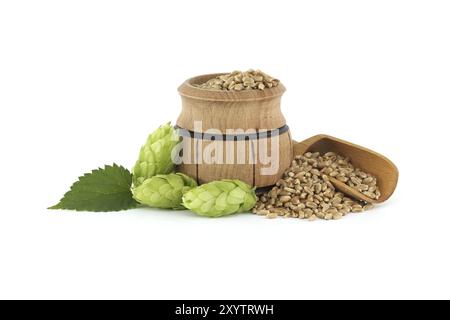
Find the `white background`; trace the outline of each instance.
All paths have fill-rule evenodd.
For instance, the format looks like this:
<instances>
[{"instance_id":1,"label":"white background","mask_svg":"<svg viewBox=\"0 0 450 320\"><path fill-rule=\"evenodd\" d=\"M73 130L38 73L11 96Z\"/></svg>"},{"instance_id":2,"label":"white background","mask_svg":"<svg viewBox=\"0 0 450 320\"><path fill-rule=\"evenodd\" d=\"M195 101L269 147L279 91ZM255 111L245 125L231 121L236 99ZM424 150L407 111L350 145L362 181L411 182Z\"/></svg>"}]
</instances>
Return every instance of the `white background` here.
<instances>
[{"instance_id":1,"label":"white background","mask_svg":"<svg viewBox=\"0 0 450 320\"><path fill-rule=\"evenodd\" d=\"M255 299L372 298L450 298L450 243L449 174L450 40L450 5L448 1L98 1L18 1L0 1L0 165L0 298L88 299L105 298ZM248 214L219 219L199 218L188 212L169 212L145 209L119 213L80 213L45 210L55 204L80 174L113 161L131 168L148 134L162 123L176 120L181 104L176 89L186 78L200 74L258 67L282 80L288 89L281 103L294 137L299 140L322 132L360 144L387 155L400 168L400 183L392 199L369 213L350 216L334 222L287 219L270 220Z\"/></svg>"}]
</instances>

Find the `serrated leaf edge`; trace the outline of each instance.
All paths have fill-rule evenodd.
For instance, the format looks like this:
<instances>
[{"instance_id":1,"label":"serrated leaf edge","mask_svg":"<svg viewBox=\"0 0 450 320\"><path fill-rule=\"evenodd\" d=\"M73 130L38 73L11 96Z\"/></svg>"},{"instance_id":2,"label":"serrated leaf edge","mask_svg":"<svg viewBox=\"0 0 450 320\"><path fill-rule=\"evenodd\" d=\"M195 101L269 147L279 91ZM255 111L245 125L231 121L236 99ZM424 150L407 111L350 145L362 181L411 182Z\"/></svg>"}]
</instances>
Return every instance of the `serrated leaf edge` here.
<instances>
[{"instance_id":1,"label":"serrated leaf edge","mask_svg":"<svg viewBox=\"0 0 450 320\"><path fill-rule=\"evenodd\" d=\"M89 172L81 176L79 176L77 181L72 184L69 191L64 194L64 195L56 205L46 208L52 210L70 210L80 212L86 211L91 212L116 212L130 210L136 208L140 206L133 197L134 202L131 202L132 207L128 208L124 208L113 210L104 211L102 210L90 210L72 209L68 209L62 206L62 204L67 195L74 190L74 187L83 180L101 171L107 172L105 171L112 169L118 169L123 170L120 172L128 172L132 179L132 173L128 169L123 166L114 163L111 165L105 165L104 168L100 167ZM109 193L105 193L97 192L100 194L110 194L112 195L127 192L123 191L121 192ZM119 186L125 187L124 186L119 184ZM107 183L102 185L108 185ZM126 187L128 188L128 184Z\"/></svg>"}]
</instances>

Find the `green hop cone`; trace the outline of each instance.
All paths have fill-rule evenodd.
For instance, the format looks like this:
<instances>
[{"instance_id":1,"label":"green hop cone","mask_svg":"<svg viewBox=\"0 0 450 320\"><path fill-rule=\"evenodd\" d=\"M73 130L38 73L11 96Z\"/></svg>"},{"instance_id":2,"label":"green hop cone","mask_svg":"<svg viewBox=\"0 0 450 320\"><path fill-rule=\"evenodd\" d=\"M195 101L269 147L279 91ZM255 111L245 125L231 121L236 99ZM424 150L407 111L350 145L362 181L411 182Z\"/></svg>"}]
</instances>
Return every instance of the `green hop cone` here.
<instances>
[{"instance_id":1,"label":"green hop cone","mask_svg":"<svg viewBox=\"0 0 450 320\"><path fill-rule=\"evenodd\" d=\"M172 156L172 151L179 142L179 138L175 132L174 128L169 123L160 127L148 137L146 144L142 147L137 161L133 169L133 182L134 186L138 186L144 182L147 179L159 174L168 174L173 172L174 166L171 156Z\"/></svg>"},{"instance_id":2,"label":"green hop cone","mask_svg":"<svg viewBox=\"0 0 450 320\"><path fill-rule=\"evenodd\" d=\"M132 189L134 199L140 203L154 208L175 209L183 209L182 202L182 195L186 192L197 186L197 184L192 178L180 173L164 175L157 175L146 180L139 186Z\"/></svg>"},{"instance_id":3,"label":"green hop cone","mask_svg":"<svg viewBox=\"0 0 450 320\"><path fill-rule=\"evenodd\" d=\"M256 196L254 190L248 185L238 180L222 180L208 183L193 189L184 194L183 199L183 205L187 208L202 216L215 217L230 215L236 213L249 211L256 205Z\"/></svg>"}]
</instances>

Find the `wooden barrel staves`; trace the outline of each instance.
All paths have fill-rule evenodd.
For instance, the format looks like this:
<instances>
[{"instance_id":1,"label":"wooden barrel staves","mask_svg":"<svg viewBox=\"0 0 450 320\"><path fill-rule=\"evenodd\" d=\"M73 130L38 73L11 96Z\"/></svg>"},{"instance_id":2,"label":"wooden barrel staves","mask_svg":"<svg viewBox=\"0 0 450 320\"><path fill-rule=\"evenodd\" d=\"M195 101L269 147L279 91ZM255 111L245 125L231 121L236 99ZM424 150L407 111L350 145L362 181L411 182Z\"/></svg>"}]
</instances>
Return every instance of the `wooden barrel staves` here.
<instances>
[{"instance_id":1,"label":"wooden barrel staves","mask_svg":"<svg viewBox=\"0 0 450 320\"><path fill-rule=\"evenodd\" d=\"M290 165L293 155L293 145L289 129L280 108L281 98L286 88L280 83L277 87L261 90L225 91L202 89L193 85L200 84L221 74L211 74L192 78L183 83L178 89L182 99L182 112L177 121L178 132L183 139L181 157L178 171L187 174L202 183L223 179L238 179L258 188L274 185L281 177L283 173Z\"/></svg>"}]
</instances>

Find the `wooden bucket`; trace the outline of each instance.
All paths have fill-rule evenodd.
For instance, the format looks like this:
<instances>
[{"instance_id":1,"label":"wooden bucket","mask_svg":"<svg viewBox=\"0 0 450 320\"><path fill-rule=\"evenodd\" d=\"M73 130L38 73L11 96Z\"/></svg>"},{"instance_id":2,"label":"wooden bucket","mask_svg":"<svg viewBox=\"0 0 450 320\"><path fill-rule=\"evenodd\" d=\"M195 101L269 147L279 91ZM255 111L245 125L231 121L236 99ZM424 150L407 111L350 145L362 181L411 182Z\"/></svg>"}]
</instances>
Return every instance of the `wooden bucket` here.
<instances>
[{"instance_id":1,"label":"wooden bucket","mask_svg":"<svg viewBox=\"0 0 450 320\"><path fill-rule=\"evenodd\" d=\"M293 145L290 133L280 109L281 96L285 91L285 87L280 83L277 87L263 90L229 91L208 90L193 86L193 84L200 84L221 74L211 74L196 77L189 79L180 86L178 90L182 99L182 112L177 121L177 126L183 139L182 163L178 166L178 171L190 176L202 183L223 179L238 179L256 187L265 187L274 185L290 165L293 155Z\"/></svg>"}]
</instances>

